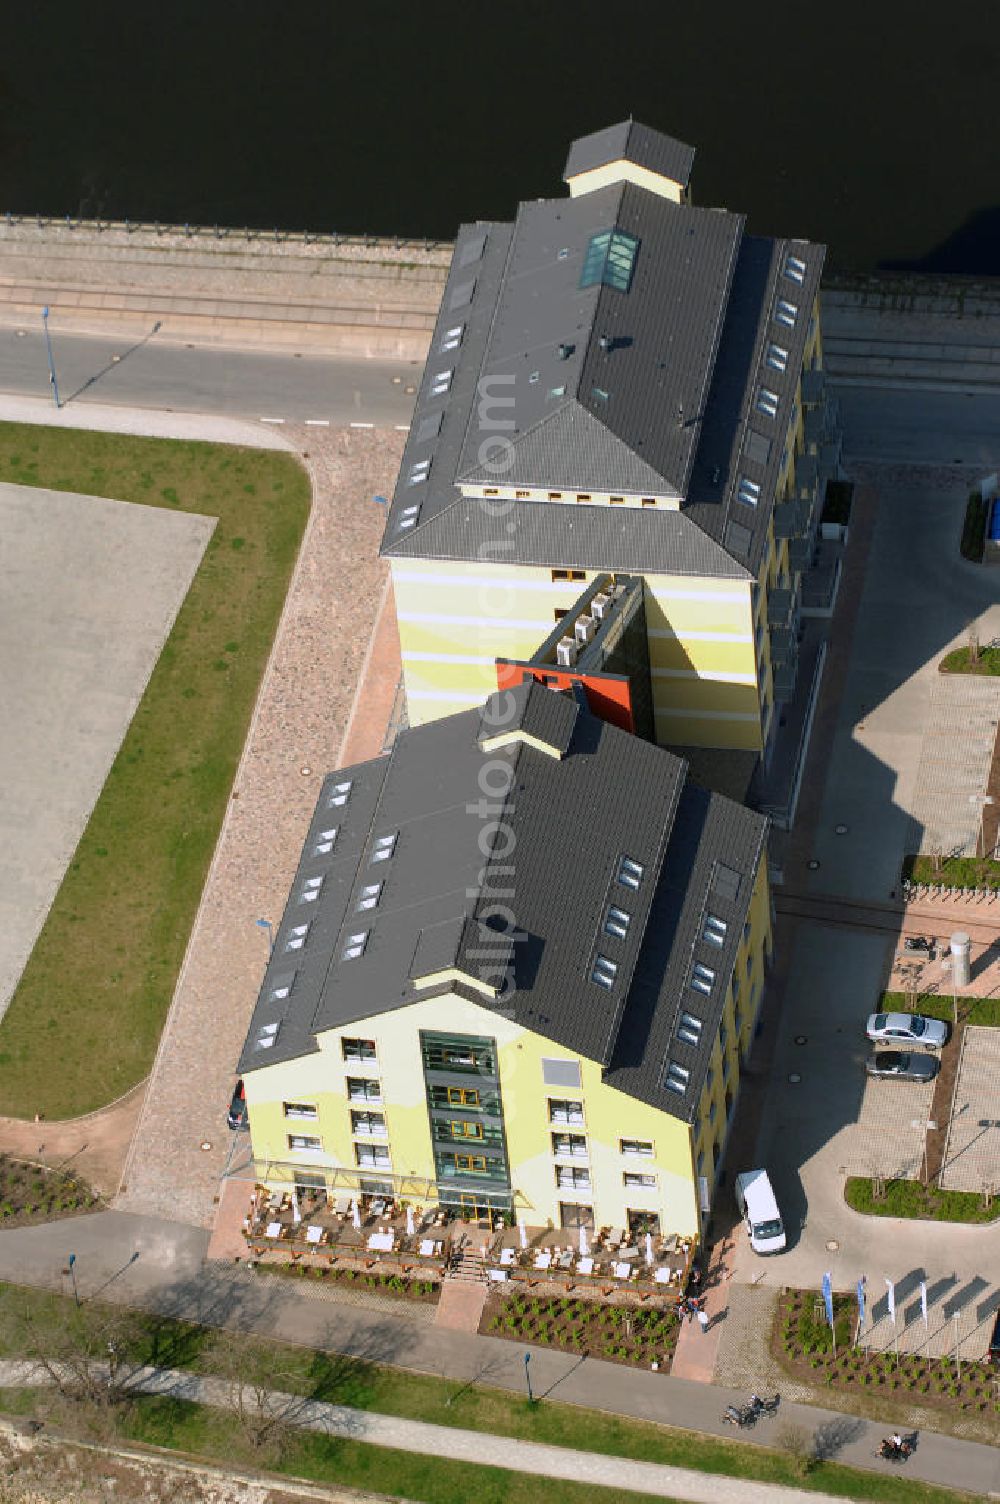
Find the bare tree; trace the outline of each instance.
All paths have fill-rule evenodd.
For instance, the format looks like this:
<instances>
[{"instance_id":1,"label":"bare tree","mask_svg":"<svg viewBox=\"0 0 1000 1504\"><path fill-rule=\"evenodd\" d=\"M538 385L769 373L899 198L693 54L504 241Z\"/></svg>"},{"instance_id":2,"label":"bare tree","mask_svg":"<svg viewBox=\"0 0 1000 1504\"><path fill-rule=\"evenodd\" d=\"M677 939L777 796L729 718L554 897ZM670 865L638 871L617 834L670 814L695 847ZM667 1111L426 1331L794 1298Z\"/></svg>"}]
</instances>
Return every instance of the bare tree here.
<instances>
[{"instance_id":1,"label":"bare tree","mask_svg":"<svg viewBox=\"0 0 1000 1504\"><path fill-rule=\"evenodd\" d=\"M287 1398L278 1393L282 1380L291 1377L282 1369L280 1357L273 1344L253 1336L223 1329L214 1334L203 1350L203 1369L227 1383L232 1412L237 1418L241 1434L256 1455L275 1461L284 1449L292 1422L292 1413Z\"/></svg>"},{"instance_id":2,"label":"bare tree","mask_svg":"<svg viewBox=\"0 0 1000 1504\"><path fill-rule=\"evenodd\" d=\"M969 661L971 665L979 664L980 656L980 639L978 627L974 622L968 627L967 634Z\"/></svg>"},{"instance_id":3,"label":"bare tree","mask_svg":"<svg viewBox=\"0 0 1000 1504\"><path fill-rule=\"evenodd\" d=\"M115 1434L124 1408L132 1401L129 1383L142 1334L138 1320L127 1310L109 1306L35 1300L31 1291L10 1287L0 1295L0 1324L8 1350L29 1364L45 1388L39 1407L104 1439Z\"/></svg>"},{"instance_id":4,"label":"bare tree","mask_svg":"<svg viewBox=\"0 0 1000 1504\"><path fill-rule=\"evenodd\" d=\"M785 1423L775 1436L778 1445L788 1456L797 1474L801 1477L807 1476L814 1466L816 1458L809 1434L803 1427L790 1423Z\"/></svg>"}]
</instances>

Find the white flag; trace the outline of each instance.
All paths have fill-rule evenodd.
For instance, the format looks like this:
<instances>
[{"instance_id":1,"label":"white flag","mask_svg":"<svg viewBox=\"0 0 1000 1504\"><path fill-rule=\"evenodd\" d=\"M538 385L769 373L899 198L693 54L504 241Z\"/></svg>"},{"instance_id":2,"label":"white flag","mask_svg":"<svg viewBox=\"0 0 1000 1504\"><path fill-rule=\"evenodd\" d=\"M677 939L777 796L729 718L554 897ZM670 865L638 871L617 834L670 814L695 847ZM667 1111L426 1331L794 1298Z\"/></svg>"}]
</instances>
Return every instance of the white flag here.
<instances>
[{"instance_id":1,"label":"white flag","mask_svg":"<svg viewBox=\"0 0 1000 1504\"><path fill-rule=\"evenodd\" d=\"M888 1311L890 1317L895 1324L896 1317L895 1296L894 1282L886 1276L885 1280L887 1287Z\"/></svg>"},{"instance_id":2,"label":"white flag","mask_svg":"<svg viewBox=\"0 0 1000 1504\"><path fill-rule=\"evenodd\" d=\"M928 1324L928 1315L927 1292L926 1282L921 1280L919 1285L921 1310L926 1330Z\"/></svg>"}]
</instances>

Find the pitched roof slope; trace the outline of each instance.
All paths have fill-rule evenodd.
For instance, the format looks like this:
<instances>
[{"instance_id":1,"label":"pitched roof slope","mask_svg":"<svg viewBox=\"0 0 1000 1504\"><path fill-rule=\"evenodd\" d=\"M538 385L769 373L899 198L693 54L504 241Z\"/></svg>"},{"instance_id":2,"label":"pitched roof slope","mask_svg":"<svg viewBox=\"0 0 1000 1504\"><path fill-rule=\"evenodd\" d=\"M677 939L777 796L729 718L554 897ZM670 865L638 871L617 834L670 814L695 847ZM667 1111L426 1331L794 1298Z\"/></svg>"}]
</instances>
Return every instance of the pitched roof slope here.
<instances>
[{"instance_id":1,"label":"pitched roof slope","mask_svg":"<svg viewBox=\"0 0 1000 1504\"><path fill-rule=\"evenodd\" d=\"M571 144L563 176L564 180L620 160L626 160L679 183L685 188L689 182L695 156L695 149L676 139L633 120L629 119L574 140Z\"/></svg>"}]
</instances>

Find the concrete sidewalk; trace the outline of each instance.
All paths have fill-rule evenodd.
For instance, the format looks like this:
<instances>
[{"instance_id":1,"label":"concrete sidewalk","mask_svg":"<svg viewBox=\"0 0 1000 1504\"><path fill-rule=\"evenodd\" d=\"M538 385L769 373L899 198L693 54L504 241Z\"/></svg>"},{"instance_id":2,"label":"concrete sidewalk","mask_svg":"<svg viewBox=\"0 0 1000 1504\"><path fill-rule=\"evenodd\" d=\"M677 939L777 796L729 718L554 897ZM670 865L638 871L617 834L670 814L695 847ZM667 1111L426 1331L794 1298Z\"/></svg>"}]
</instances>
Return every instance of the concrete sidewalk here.
<instances>
[{"instance_id":1,"label":"concrete sidewalk","mask_svg":"<svg viewBox=\"0 0 1000 1504\"><path fill-rule=\"evenodd\" d=\"M523 1347L497 1338L456 1332L405 1320L391 1309L379 1313L345 1299L331 1298L327 1287L298 1287L280 1278L249 1272L243 1265L205 1266L206 1231L115 1211L0 1233L0 1280L58 1290L69 1251L76 1252L76 1271L81 1297L112 1300L174 1318L262 1333L273 1338L464 1383L524 1393ZM747 1401L747 1393L533 1347L531 1373L537 1397L732 1439L721 1415L727 1403ZM783 1425L800 1426L828 1458L863 1468L883 1470L872 1454L890 1424L792 1402L781 1406L780 1420L740 1436L751 1444L773 1446ZM924 1431L906 1473L911 1478L981 1494L1000 1493L1000 1452L988 1446Z\"/></svg>"},{"instance_id":2,"label":"concrete sidewalk","mask_svg":"<svg viewBox=\"0 0 1000 1504\"><path fill-rule=\"evenodd\" d=\"M704 1504L812 1504L840 1496L680 1468L400 1418L307 1399L279 1391L268 1391L263 1401L267 1415L283 1415L292 1426L341 1439L481 1466L485 1465L538 1476L640 1492L647 1495ZM230 1382L175 1370L142 1367L127 1375L129 1390L235 1411L238 1401ZM29 1386L48 1381L31 1362L0 1361L0 1388ZM95 1366L95 1373L107 1373L105 1366ZM261 1404L255 1391L251 1405Z\"/></svg>"}]
</instances>

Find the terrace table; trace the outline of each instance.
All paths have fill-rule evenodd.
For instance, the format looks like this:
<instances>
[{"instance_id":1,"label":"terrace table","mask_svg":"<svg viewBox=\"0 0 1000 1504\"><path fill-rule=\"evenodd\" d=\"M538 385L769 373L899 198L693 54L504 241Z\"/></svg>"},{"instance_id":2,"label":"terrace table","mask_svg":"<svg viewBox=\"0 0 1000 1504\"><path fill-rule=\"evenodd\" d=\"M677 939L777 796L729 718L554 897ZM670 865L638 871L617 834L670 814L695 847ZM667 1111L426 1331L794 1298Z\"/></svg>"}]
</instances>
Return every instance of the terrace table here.
<instances>
[{"instance_id":1,"label":"terrace table","mask_svg":"<svg viewBox=\"0 0 1000 1504\"><path fill-rule=\"evenodd\" d=\"M265 1232L265 1236L270 1239L277 1239L281 1237L282 1231L282 1224L276 1220L268 1224Z\"/></svg>"},{"instance_id":2,"label":"terrace table","mask_svg":"<svg viewBox=\"0 0 1000 1504\"><path fill-rule=\"evenodd\" d=\"M540 1252L535 1256L534 1265L534 1269L544 1270L549 1268L552 1262L552 1255L548 1252Z\"/></svg>"},{"instance_id":3,"label":"terrace table","mask_svg":"<svg viewBox=\"0 0 1000 1504\"><path fill-rule=\"evenodd\" d=\"M572 1250L567 1250L558 1258L558 1264L561 1269L569 1268L572 1265L574 1257Z\"/></svg>"},{"instance_id":4,"label":"terrace table","mask_svg":"<svg viewBox=\"0 0 1000 1504\"><path fill-rule=\"evenodd\" d=\"M432 1257L440 1252L441 1244L431 1239L423 1239L419 1246L419 1254L423 1257Z\"/></svg>"},{"instance_id":5,"label":"terrace table","mask_svg":"<svg viewBox=\"0 0 1000 1504\"><path fill-rule=\"evenodd\" d=\"M324 1230L321 1226L311 1225L306 1230L306 1241L310 1244L317 1244L321 1242Z\"/></svg>"},{"instance_id":6,"label":"terrace table","mask_svg":"<svg viewBox=\"0 0 1000 1504\"><path fill-rule=\"evenodd\" d=\"M506 1282L508 1279L508 1274L506 1270L498 1269L491 1269L489 1272L489 1280L496 1282Z\"/></svg>"},{"instance_id":7,"label":"terrace table","mask_svg":"<svg viewBox=\"0 0 1000 1504\"><path fill-rule=\"evenodd\" d=\"M582 1275L590 1275L594 1272L595 1262L593 1258L589 1256L584 1256L577 1261L576 1272Z\"/></svg>"},{"instance_id":8,"label":"terrace table","mask_svg":"<svg viewBox=\"0 0 1000 1504\"><path fill-rule=\"evenodd\" d=\"M627 1280L631 1277L632 1271L632 1267L629 1263L617 1262L612 1265L612 1272L615 1278L622 1280Z\"/></svg>"},{"instance_id":9,"label":"terrace table","mask_svg":"<svg viewBox=\"0 0 1000 1504\"><path fill-rule=\"evenodd\" d=\"M499 1258L499 1263L504 1267L512 1265L516 1262L516 1250L512 1247L506 1247L501 1250Z\"/></svg>"},{"instance_id":10,"label":"terrace table","mask_svg":"<svg viewBox=\"0 0 1000 1504\"><path fill-rule=\"evenodd\" d=\"M661 1267L656 1269L654 1273L654 1281L661 1284L669 1283L674 1277L673 1269Z\"/></svg>"},{"instance_id":11,"label":"terrace table","mask_svg":"<svg viewBox=\"0 0 1000 1504\"><path fill-rule=\"evenodd\" d=\"M367 1246L369 1250L390 1252L393 1250L395 1241L394 1236L390 1231L385 1233L374 1233L369 1236L367 1242Z\"/></svg>"}]
</instances>

